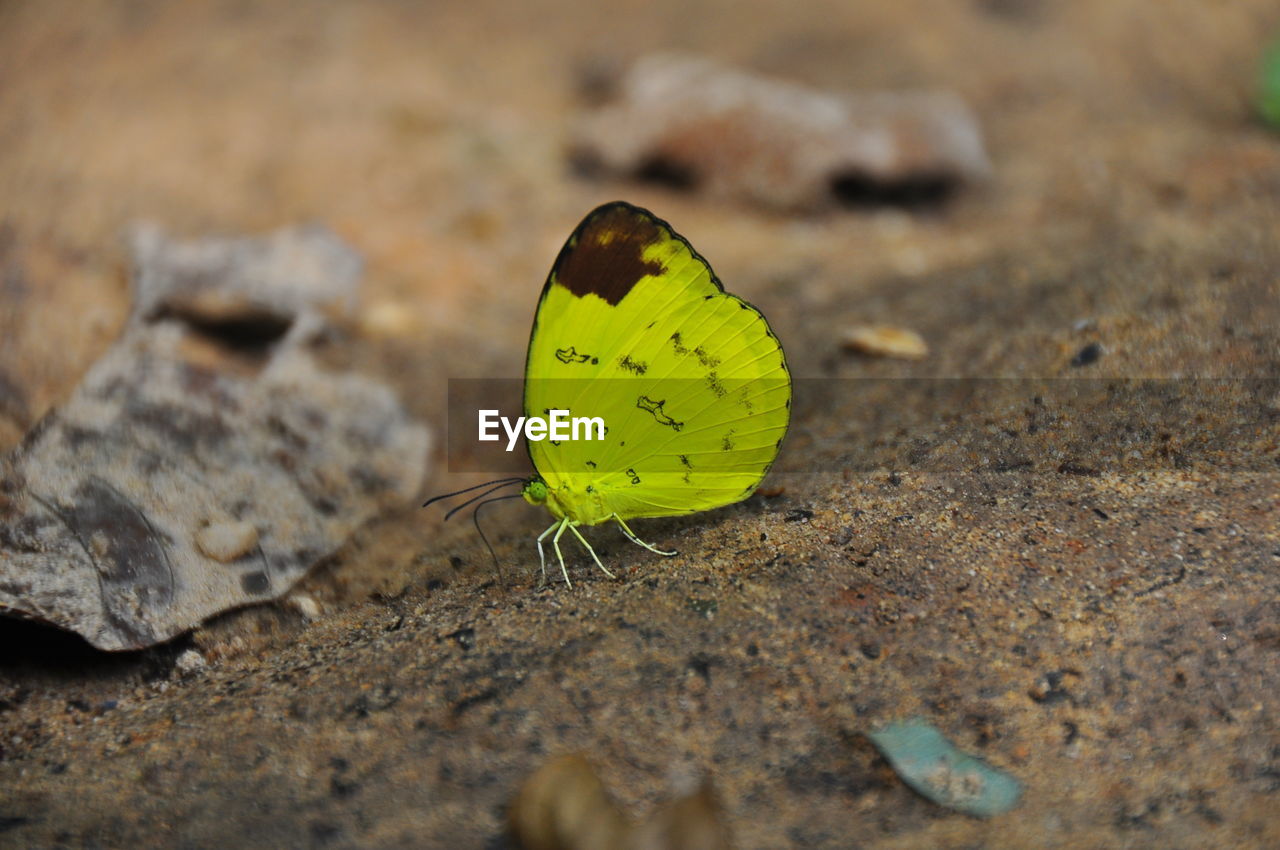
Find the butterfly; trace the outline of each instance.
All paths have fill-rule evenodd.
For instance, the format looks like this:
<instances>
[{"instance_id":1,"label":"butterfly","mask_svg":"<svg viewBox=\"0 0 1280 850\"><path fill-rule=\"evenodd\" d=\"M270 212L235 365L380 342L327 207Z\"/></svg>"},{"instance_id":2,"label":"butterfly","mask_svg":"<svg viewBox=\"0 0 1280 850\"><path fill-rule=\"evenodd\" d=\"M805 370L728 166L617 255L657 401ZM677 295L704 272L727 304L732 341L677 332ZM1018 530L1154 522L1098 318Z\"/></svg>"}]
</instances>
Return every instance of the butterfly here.
<instances>
[{"instance_id":1,"label":"butterfly","mask_svg":"<svg viewBox=\"0 0 1280 850\"><path fill-rule=\"evenodd\" d=\"M792 382L781 345L760 310L725 290L705 259L664 221L644 209L620 201L602 205L585 216L557 256L538 301L527 353L523 406L526 418L558 411L604 420L603 440L526 440L535 475L526 479L502 479L494 489L519 482L524 500L547 508L555 521L536 539L544 581L548 536L567 585L571 585L559 541L567 531L577 538L607 577L614 578L578 529L614 521L630 541L662 556L676 555L639 539L627 523L634 518L686 515L727 505L750 497L773 464L789 424Z\"/></svg>"}]
</instances>

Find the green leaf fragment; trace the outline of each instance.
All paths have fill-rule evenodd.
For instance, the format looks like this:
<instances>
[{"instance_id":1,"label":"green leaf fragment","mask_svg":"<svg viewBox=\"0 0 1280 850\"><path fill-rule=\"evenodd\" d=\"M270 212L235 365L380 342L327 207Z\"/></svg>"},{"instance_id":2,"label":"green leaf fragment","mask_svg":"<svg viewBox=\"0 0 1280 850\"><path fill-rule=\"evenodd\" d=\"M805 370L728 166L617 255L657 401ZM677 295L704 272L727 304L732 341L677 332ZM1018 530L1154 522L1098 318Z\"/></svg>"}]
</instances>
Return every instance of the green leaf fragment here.
<instances>
[{"instance_id":1,"label":"green leaf fragment","mask_svg":"<svg viewBox=\"0 0 1280 850\"><path fill-rule=\"evenodd\" d=\"M1264 121L1274 128L1280 129L1280 40L1276 40L1264 51L1261 63L1257 107Z\"/></svg>"},{"instance_id":2,"label":"green leaf fragment","mask_svg":"<svg viewBox=\"0 0 1280 850\"><path fill-rule=\"evenodd\" d=\"M907 785L931 801L948 808L977 816L988 817L1008 811L1016 804L1022 792L1022 784L1010 774L992 767L979 758L960 751L933 726L919 718L907 721L889 724L866 734Z\"/></svg>"}]
</instances>

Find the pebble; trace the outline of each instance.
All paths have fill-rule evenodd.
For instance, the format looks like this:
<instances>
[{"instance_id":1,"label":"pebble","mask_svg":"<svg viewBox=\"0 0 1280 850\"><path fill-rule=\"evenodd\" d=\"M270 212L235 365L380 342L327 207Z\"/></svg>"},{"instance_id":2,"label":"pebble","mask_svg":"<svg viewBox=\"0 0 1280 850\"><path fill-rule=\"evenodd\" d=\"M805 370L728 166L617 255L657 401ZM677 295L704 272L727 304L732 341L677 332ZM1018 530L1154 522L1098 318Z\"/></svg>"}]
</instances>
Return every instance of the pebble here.
<instances>
[{"instance_id":1,"label":"pebble","mask_svg":"<svg viewBox=\"0 0 1280 850\"><path fill-rule=\"evenodd\" d=\"M1104 350L1100 343L1092 342L1080 349L1073 357L1070 362L1071 367L1080 367L1089 365L1099 360L1104 352Z\"/></svg>"},{"instance_id":2,"label":"pebble","mask_svg":"<svg viewBox=\"0 0 1280 850\"><path fill-rule=\"evenodd\" d=\"M871 356L917 360L925 358L929 354L927 343L919 334L911 330L898 327L880 325L878 326L860 326L852 328L845 333L842 343L844 349Z\"/></svg>"},{"instance_id":3,"label":"pebble","mask_svg":"<svg viewBox=\"0 0 1280 850\"><path fill-rule=\"evenodd\" d=\"M258 541L259 535L257 528L248 521L211 522L196 533L195 542L200 551L208 557L220 562L226 563L238 559L251 551Z\"/></svg>"},{"instance_id":4,"label":"pebble","mask_svg":"<svg viewBox=\"0 0 1280 850\"><path fill-rule=\"evenodd\" d=\"M322 607L319 602L312 597L302 593L294 593L288 597L287 602L292 607L307 621L313 621L319 618L323 611Z\"/></svg>"},{"instance_id":5,"label":"pebble","mask_svg":"<svg viewBox=\"0 0 1280 850\"><path fill-rule=\"evenodd\" d=\"M202 654L192 648L181 653L176 660L174 669L184 678L193 676L207 668L208 664Z\"/></svg>"}]
</instances>

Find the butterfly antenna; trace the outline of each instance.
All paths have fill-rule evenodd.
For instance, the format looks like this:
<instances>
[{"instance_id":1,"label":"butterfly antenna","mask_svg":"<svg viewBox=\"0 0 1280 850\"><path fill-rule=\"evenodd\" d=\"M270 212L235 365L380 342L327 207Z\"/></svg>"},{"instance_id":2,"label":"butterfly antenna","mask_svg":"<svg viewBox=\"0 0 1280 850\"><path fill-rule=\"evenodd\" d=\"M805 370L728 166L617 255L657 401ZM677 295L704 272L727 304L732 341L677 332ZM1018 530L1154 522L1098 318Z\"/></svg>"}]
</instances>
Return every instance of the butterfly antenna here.
<instances>
[{"instance_id":1,"label":"butterfly antenna","mask_svg":"<svg viewBox=\"0 0 1280 850\"><path fill-rule=\"evenodd\" d=\"M513 494L497 497L480 502L473 511L473 522L479 535L484 542L490 554L497 572L504 585L506 584L506 576L493 548L479 523L479 512L484 506L496 502L522 497L522 494Z\"/></svg>"},{"instance_id":2,"label":"butterfly antenna","mask_svg":"<svg viewBox=\"0 0 1280 850\"><path fill-rule=\"evenodd\" d=\"M495 485L491 488L457 505L451 509L445 514L444 519L446 521L461 510L471 504L487 497L501 489L518 483L522 483L522 479L515 479L515 480Z\"/></svg>"},{"instance_id":3,"label":"butterfly antenna","mask_svg":"<svg viewBox=\"0 0 1280 850\"><path fill-rule=\"evenodd\" d=\"M422 507L427 507L435 502L450 498L482 488L494 485L505 485L525 480L518 477L511 477L513 478L499 479L479 484L452 492L432 497L423 503Z\"/></svg>"}]
</instances>

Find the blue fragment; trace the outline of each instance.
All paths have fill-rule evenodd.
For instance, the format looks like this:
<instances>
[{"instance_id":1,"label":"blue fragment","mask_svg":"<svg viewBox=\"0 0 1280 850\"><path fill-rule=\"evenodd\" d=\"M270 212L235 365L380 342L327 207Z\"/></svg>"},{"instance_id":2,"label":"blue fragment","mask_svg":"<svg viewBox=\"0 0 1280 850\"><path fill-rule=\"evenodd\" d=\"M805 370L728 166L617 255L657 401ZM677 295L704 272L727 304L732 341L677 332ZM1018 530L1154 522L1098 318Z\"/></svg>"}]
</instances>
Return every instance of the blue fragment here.
<instances>
[{"instance_id":1,"label":"blue fragment","mask_svg":"<svg viewBox=\"0 0 1280 850\"><path fill-rule=\"evenodd\" d=\"M1015 806L1023 790L1022 784L1010 774L992 767L979 758L960 751L934 727L921 718L889 724L866 734L907 785L926 798L942 806L980 817L988 817L1003 813Z\"/></svg>"}]
</instances>

